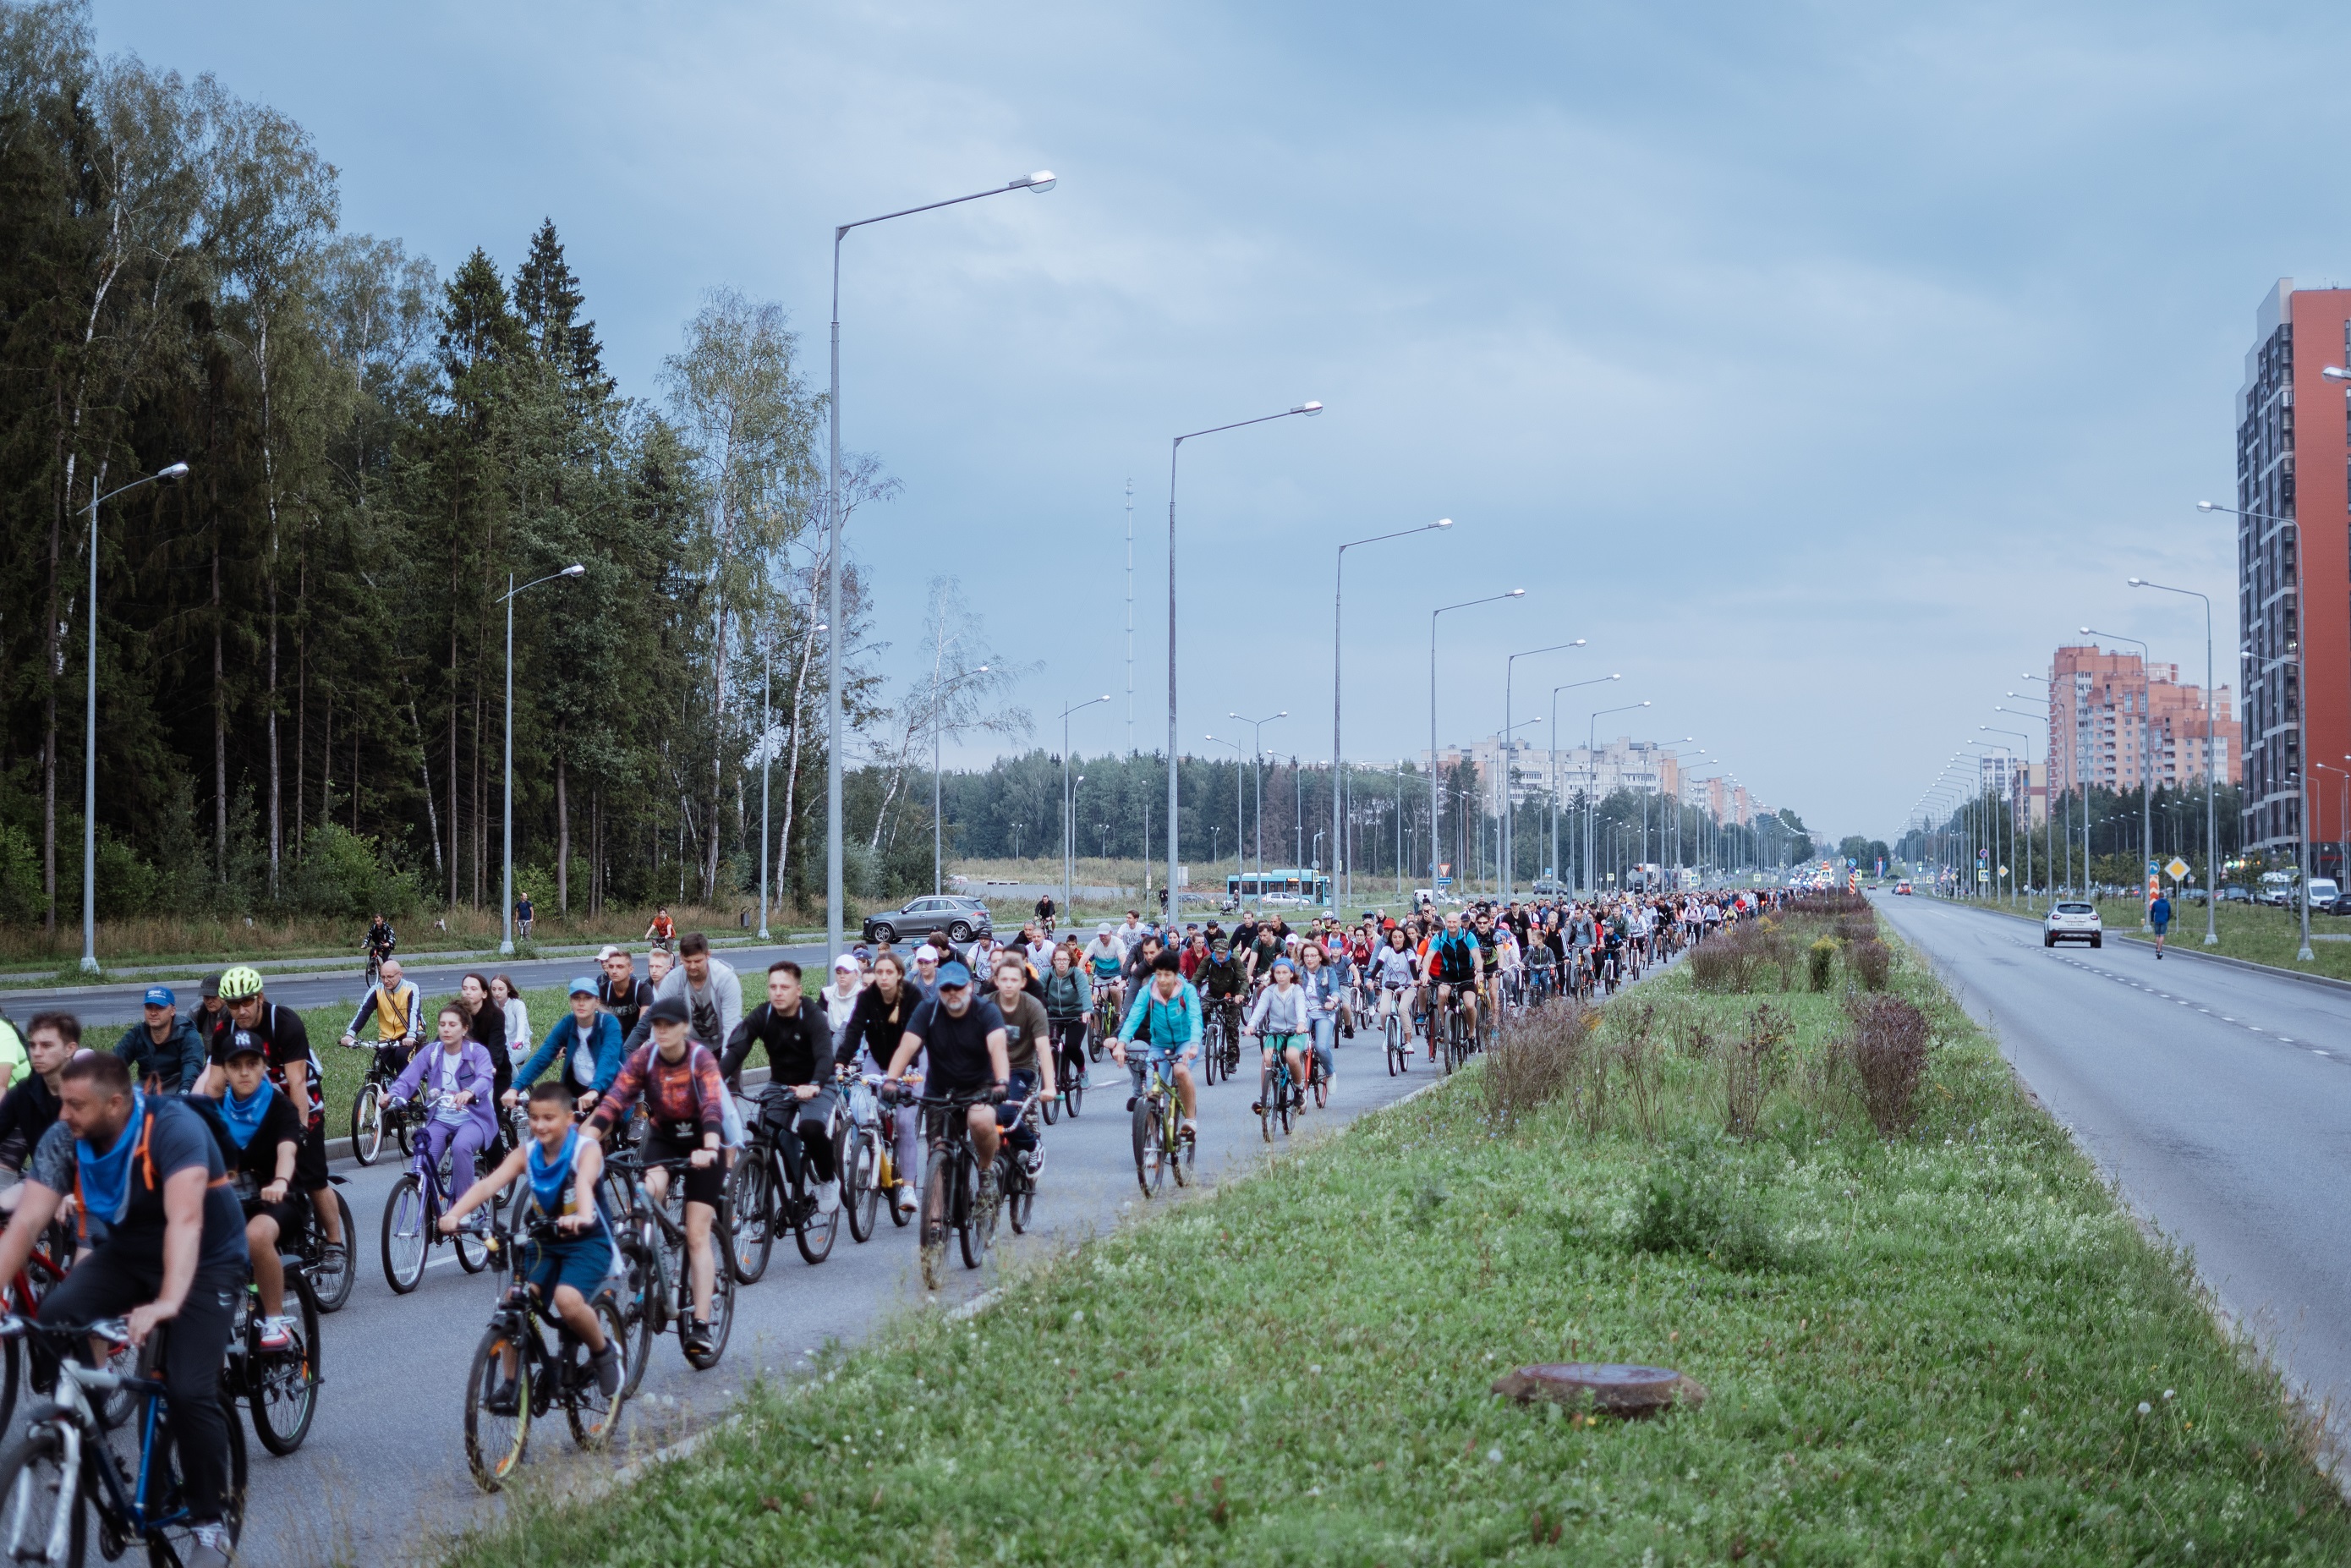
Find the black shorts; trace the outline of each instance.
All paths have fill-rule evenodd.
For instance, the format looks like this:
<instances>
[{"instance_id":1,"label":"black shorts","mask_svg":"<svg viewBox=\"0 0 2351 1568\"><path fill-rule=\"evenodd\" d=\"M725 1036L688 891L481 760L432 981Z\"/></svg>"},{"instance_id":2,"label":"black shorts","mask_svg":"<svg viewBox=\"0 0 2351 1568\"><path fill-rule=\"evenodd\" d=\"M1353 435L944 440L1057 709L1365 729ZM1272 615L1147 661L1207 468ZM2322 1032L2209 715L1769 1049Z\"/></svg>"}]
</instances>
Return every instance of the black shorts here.
<instances>
[{"instance_id":1,"label":"black shorts","mask_svg":"<svg viewBox=\"0 0 2351 1568\"><path fill-rule=\"evenodd\" d=\"M303 1192L317 1192L329 1186L329 1173L322 1122L314 1122L308 1124L298 1148L292 1184L294 1189Z\"/></svg>"},{"instance_id":2,"label":"black shorts","mask_svg":"<svg viewBox=\"0 0 2351 1568\"><path fill-rule=\"evenodd\" d=\"M292 1249L300 1234L307 1206L298 1188L290 1188L287 1197L277 1203L268 1203L256 1198L244 1200L242 1206L248 1223L256 1218L270 1218L277 1223L281 1249Z\"/></svg>"},{"instance_id":3,"label":"black shorts","mask_svg":"<svg viewBox=\"0 0 2351 1568\"><path fill-rule=\"evenodd\" d=\"M705 1167L686 1166L683 1174L683 1195L686 1201L703 1203L716 1208L724 1198L725 1173L721 1158L716 1158ZM658 1125L648 1133L641 1147L647 1166L661 1161L687 1158L703 1147L699 1131L688 1138L674 1137Z\"/></svg>"}]
</instances>

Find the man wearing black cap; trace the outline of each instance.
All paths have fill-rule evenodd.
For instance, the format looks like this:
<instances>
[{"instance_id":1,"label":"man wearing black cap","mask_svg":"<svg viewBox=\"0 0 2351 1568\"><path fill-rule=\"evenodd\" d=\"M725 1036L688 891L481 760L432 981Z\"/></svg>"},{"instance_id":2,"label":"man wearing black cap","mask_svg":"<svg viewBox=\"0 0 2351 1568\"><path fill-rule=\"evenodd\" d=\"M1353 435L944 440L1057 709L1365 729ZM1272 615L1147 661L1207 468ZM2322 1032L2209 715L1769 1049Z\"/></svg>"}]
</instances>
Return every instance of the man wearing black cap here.
<instances>
[{"instance_id":1,"label":"man wearing black cap","mask_svg":"<svg viewBox=\"0 0 2351 1568\"><path fill-rule=\"evenodd\" d=\"M918 1053L928 1051L927 1092L935 1096L980 1096L967 1111L967 1125L982 1171L981 1201L992 1202L996 1195L995 1163L1001 1136L992 1102L1002 1100L1008 1089L1009 1075L1006 1030L996 1002L975 995L970 969L960 961L952 960L938 966L936 995L916 1007L888 1064L887 1077L897 1082Z\"/></svg>"}]
</instances>

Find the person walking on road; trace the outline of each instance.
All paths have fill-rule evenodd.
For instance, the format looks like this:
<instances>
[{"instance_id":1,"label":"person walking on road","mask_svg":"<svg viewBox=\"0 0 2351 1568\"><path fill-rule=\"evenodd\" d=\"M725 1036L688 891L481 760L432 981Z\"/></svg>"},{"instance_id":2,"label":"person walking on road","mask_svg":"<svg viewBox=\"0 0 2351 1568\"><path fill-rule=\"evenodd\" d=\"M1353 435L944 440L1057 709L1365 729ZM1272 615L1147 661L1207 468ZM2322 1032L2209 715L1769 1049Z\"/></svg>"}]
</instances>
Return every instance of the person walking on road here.
<instances>
[{"instance_id":1,"label":"person walking on road","mask_svg":"<svg viewBox=\"0 0 2351 1568\"><path fill-rule=\"evenodd\" d=\"M2154 931L2157 956L2159 961L2162 957L2168 926L2172 917L2172 905L2159 890L2148 909L2148 920Z\"/></svg>"}]
</instances>

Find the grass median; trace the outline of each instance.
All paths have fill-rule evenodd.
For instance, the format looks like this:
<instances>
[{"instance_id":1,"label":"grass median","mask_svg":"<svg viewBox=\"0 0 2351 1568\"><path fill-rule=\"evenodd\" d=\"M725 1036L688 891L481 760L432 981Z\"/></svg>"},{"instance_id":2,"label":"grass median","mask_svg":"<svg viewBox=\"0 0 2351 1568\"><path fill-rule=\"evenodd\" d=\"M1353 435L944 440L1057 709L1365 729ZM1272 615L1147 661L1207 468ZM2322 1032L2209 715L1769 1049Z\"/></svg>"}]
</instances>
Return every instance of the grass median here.
<instances>
[{"instance_id":1,"label":"grass median","mask_svg":"<svg viewBox=\"0 0 2351 1568\"><path fill-rule=\"evenodd\" d=\"M1017 1273L994 1308L968 1321L904 1313L809 1383L755 1388L711 1443L594 1504L517 1507L455 1551L455 1563L2335 1563L2351 1556L2351 1519L2311 1459L2312 1434L2255 1358L2219 1335L2184 1263L2150 1245L1924 967L1896 945L1888 975L1861 961L1864 932L1799 921L1763 935L1756 962L1677 967L1584 1020L1562 1010L1439 1090L1276 1160L1263 1173ZM1620 1360L1677 1367L1711 1389L1705 1406L1633 1424L1496 1398L1489 1385L1515 1364ZM1380 1070L1361 1048L1342 1053L1341 1072Z\"/></svg>"}]
</instances>

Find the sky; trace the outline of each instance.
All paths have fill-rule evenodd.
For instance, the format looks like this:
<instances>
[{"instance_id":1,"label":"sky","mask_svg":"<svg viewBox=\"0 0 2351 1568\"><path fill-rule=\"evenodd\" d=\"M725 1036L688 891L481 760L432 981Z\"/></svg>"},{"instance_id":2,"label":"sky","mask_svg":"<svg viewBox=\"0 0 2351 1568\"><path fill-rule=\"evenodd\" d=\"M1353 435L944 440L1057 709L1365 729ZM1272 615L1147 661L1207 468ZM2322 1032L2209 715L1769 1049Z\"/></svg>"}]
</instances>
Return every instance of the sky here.
<instances>
[{"instance_id":1,"label":"sky","mask_svg":"<svg viewBox=\"0 0 2351 1568\"><path fill-rule=\"evenodd\" d=\"M345 226L400 239L448 271L477 245L510 272L542 216L556 221L624 392L650 398L705 289L726 285L788 308L810 383L824 385L831 226L1051 169L1061 183L857 231L843 257L841 437L904 482L900 499L859 514L851 547L874 570L880 664L899 689L915 673L927 582L954 574L1051 748L1068 704L1111 693L1071 721L1081 751L1126 747L1125 486L1134 482L1134 746L1165 746L1170 438L1320 399L1327 410L1186 443L1177 491L1179 734L1187 751L1264 712L1267 747L1327 759L1337 545L1450 517L1453 528L1349 552L1344 648L1347 758L1387 761L1428 745L1430 611L1517 587L1525 596L1439 622L1437 737L1464 745L1501 727L1507 655L1582 636L1586 648L1518 661L1513 716L1544 715L1556 684L1621 672L1598 702L1560 695L1562 745L1614 701L1653 704L1597 727L1696 747L1817 830L1890 837L1948 758L2083 624L2143 639L2200 681L2202 615L2193 601L2129 590L2132 574L2212 594L2221 676L2234 664L2233 531L2194 503L2232 493L2234 400L2258 303L2281 276L2320 286L2351 275L2351 212L2339 198L2351 14L2315 5L1193 5L335 4L94 0L100 47L223 83L295 116L340 171Z\"/></svg>"}]
</instances>

